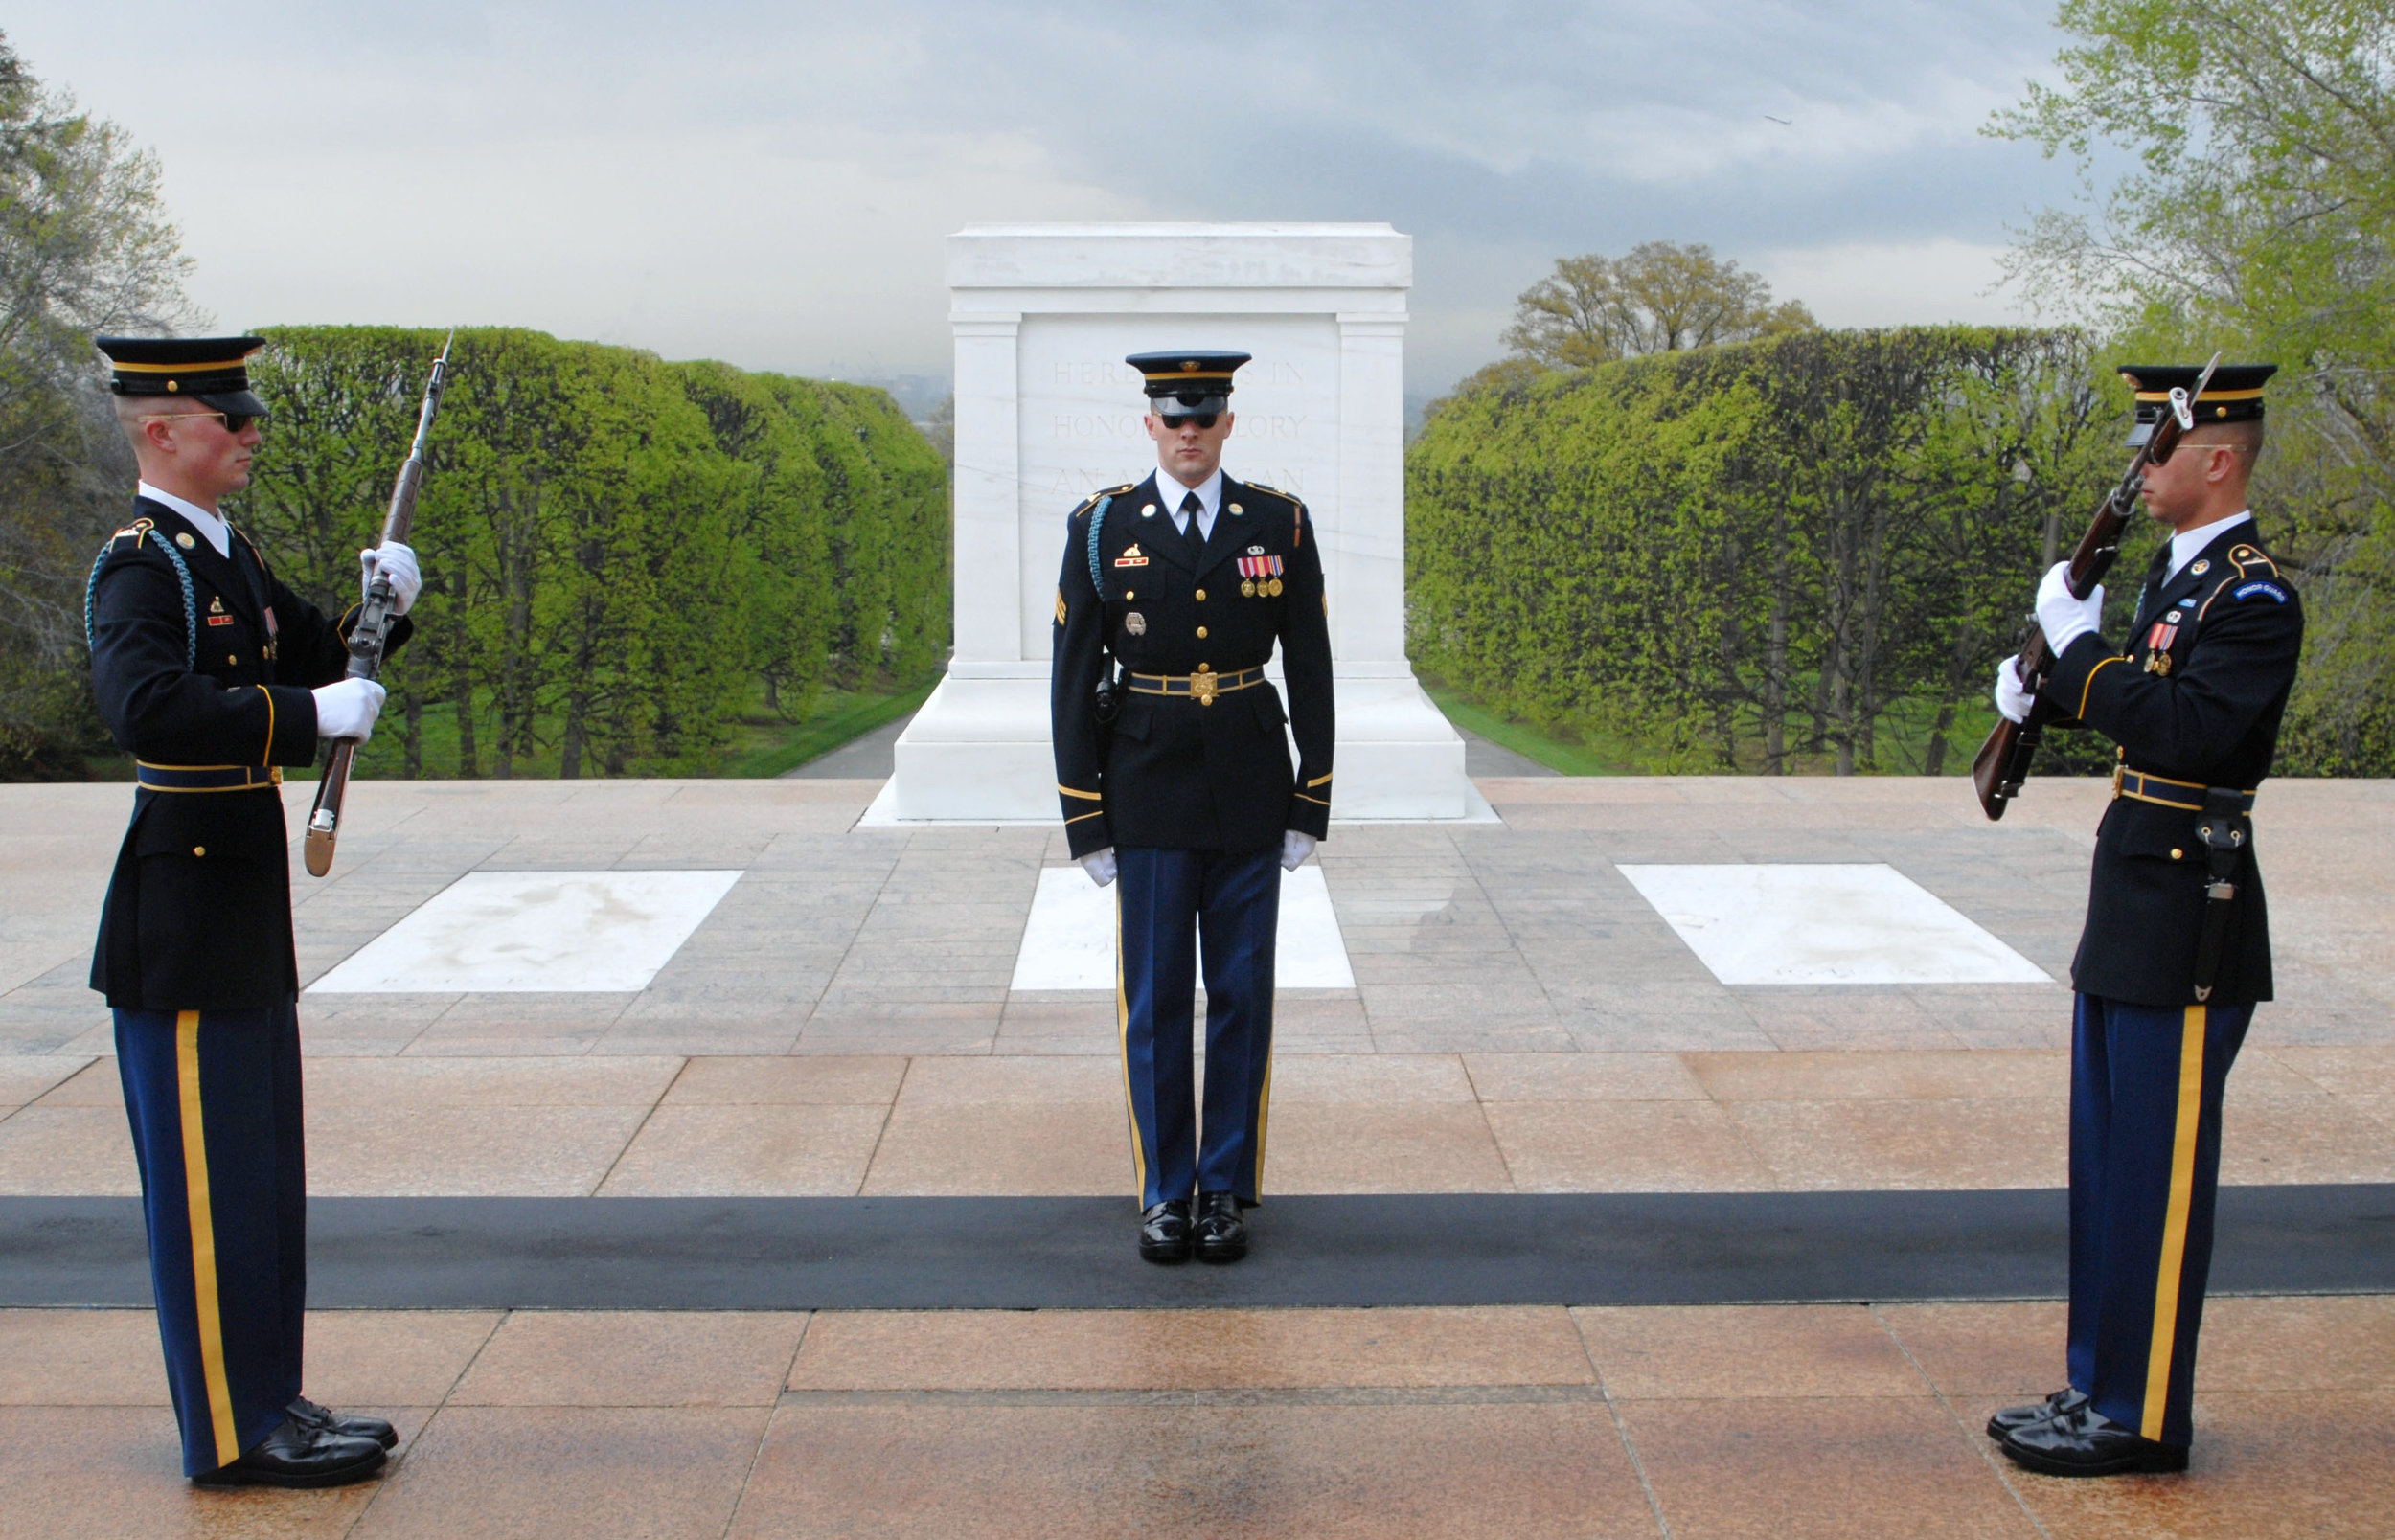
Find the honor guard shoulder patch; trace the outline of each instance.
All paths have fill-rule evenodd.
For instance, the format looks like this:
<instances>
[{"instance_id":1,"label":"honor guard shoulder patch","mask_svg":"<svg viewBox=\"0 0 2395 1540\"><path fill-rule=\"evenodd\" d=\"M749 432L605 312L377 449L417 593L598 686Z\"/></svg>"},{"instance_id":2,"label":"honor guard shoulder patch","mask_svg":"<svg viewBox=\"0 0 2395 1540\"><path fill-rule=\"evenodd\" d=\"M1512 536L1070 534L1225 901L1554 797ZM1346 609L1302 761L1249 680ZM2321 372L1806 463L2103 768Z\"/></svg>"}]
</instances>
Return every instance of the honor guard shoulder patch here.
<instances>
[{"instance_id":1,"label":"honor guard shoulder patch","mask_svg":"<svg viewBox=\"0 0 2395 1540\"><path fill-rule=\"evenodd\" d=\"M2240 584L2231 593L2232 600L2241 601L2253 597L2266 597L2274 602L2282 604L2287 603L2289 596L2285 590L2275 583L2267 580L2257 579Z\"/></svg>"}]
</instances>

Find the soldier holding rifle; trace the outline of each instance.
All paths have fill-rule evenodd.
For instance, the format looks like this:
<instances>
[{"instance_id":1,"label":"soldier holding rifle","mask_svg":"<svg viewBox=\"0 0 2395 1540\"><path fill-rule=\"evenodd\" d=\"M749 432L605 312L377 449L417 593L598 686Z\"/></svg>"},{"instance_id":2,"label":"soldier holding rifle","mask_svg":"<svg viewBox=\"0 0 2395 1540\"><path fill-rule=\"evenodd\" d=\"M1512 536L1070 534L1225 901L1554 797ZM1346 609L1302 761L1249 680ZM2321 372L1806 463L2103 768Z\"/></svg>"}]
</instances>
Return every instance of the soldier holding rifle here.
<instances>
[{"instance_id":1,"label":"soldier holding rifle","mask_svg":"<svg viewBox=\"0 0 2395 1540\"><path fill-rule=\"evenodd\" d=\"M142 1182L157 1312L187 1475L199 1484L334 1485L372 1475L397 1438L389 1422L331 1412L302 1395L306 1208L297 988L281 767L310 764L322 738L365 738L385 692L370 679L350 677L346 630L278 580L257 550L219 511L220 500L246 486L267 408L250 390L245 359L264 339L105 339L119 421L132 443L141 475L130 522L108 540L93 569L87 603L96 698L116 742L137 757L138 790L106 898L90 980L113 1008L119 1068ZM411 550L387 543L362 555L368 577L403 612L422 585Z\"/></svg>"},{"instance_id":2,"label":"soldier holding rifle","mask_svg":"<svg viewBox=\"0 0 2395 1540\"><path fill-rule=\"evenodd\" d=\"M2212 1243L2224 1083L2258 1002L2271 998L2270 949L2250 819L2257 785L2269 771L2301 648L2302 614L2297 595L2263 545L2246 499L2264 436L2263 388L2274 365L2212 369L2124 367L2136 392L2138 461L2126 487L2171 533L2149 567L2123 647L2101 636L2101 570L2119 532L2103 512L2079 559L2049 571L2038 594L2038 630L2024 650L2038 677L2022 678L2018 657L2000 667L1996 694L2006 745L2046 720L2090 726L2120 745L2111 804L2098 829L2087 918L2076 957L2070 1144L2069 1385L2038 1404L1996 1413L1987 1430L2017 1463L2055 1475L2185 1470L2196 1348ZM2005 753L1982 757L1982 795L1996 817L2019 777L1987 775Z\"/></svg>"}]
</instances>

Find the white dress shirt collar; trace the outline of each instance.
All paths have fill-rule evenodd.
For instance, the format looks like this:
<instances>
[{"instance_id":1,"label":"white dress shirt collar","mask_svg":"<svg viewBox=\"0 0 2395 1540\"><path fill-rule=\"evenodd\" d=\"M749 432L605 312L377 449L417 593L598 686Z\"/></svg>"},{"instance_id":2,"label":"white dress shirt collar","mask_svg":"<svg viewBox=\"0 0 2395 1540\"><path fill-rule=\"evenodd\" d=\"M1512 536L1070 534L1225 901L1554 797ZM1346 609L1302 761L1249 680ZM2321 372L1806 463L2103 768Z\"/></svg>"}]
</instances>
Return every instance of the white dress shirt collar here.
<instances>
[{"instance_id":1,"label":"white dress shirt collar","mask_svg":"<svg viewBox=\"0 0 2395 1540\"><path fill-rule=\"evenodd\" d=\"M1187 494L1194 491L1200 500L1198 527L1201 537L1209 538L1220 509L1224 477L1219 467L1199 487L1191 489L1160 467L1155 475L1160 499L1173 518L1176 529L1186 534L1187 523L1180 507Z\"/></svg>"},{"instance_id":2,"label":"white dress shirt collar","mask_svg":"<svg viewBox=\"0 0 2395 1540\"><path fill-rule=\"evenodd\" d=\"M2238 524L2251 521L2250 510L2244 510L2227 518L2178 532L2172 535L2170 568L2164 579L2165 584L2177 578L2192 560L2224 532Z\"/></svg>"},{"instance_id":3,"label":"white dress shirt collar","mask_svg":"<svg viewBox=\"0 0 2395 1540\"><path fill-rule=\"evenodd\" d=\"M229 557L229 525L220 516L144 481L138 481L137 495L163 504L184 517L205 538L220 556Z\"/></svg>"}]
</instances>

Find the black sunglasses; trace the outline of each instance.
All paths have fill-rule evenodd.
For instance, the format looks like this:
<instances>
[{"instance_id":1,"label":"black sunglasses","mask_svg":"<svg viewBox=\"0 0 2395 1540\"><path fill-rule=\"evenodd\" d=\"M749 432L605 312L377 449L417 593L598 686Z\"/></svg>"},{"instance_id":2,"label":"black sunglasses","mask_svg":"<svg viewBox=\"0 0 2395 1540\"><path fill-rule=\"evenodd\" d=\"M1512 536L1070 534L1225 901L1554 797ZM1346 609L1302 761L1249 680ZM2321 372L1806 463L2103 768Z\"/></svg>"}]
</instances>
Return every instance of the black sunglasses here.
<instances>
[{"instance_id":1,"label":"black sunglasses","mask_svg":"<svg viewBox=\"0 0 2395 1540\"><path fill-rule=\"evenodd\" d=\"M165 413L145 415L143 420L169 420L178 418L215 417L221 421L227 434L238 435L254 422L262 427L268 420L268 414L247 414L219 411L203 411L193 413Z\"/></svg>"},{"instance_id":2,"label":"black sunglasses","mask_svg":"<svg viewBox=\"0 0 2395 1540\"><path fill-rule=\"evenodd\" d=\"M1177 431L1185 425L1194 423L1200 430L1211 430L1219 421L1219 414L1212 412L1193 414L1161 414L1161 420L1168 430Z\"/></svg>"}]
</instances>

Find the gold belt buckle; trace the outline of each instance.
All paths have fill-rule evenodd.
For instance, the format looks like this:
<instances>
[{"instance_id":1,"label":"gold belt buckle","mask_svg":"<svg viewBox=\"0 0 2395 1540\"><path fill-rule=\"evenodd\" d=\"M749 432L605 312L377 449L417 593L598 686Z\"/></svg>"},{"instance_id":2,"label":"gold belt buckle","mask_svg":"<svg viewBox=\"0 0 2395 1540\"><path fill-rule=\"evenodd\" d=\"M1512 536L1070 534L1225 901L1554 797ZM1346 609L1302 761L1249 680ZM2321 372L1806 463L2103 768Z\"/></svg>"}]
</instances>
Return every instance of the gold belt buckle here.
<instances>
[{"instance_id":1,"label":"gold belt buckle","mask_svg":"<svg viewBox=\"0 0 2395 1540\"><path fill-rule=\"evenodd\" d=\"M1210 707L1216 700L1218 677L1214 672L1201 667L1200 670L1190 677L1191 692L1201 706Z\"/></svg>"},{"instance_id":2,"label":"gold belt buckle","mask_svg":"<svg viewBox=\"0 0 2395 1540\"><path fill-rule=\"evenodd\" d=\"M2125 778L2125 765L2116 764L2112 776L2112 798L2117 801L2123 794Z\"/></svg>"}]
</instances>

